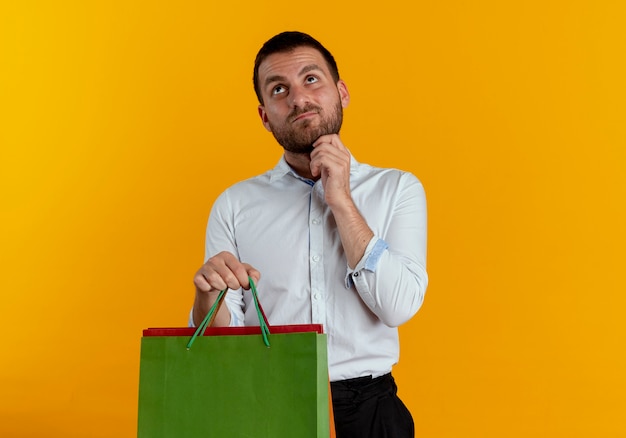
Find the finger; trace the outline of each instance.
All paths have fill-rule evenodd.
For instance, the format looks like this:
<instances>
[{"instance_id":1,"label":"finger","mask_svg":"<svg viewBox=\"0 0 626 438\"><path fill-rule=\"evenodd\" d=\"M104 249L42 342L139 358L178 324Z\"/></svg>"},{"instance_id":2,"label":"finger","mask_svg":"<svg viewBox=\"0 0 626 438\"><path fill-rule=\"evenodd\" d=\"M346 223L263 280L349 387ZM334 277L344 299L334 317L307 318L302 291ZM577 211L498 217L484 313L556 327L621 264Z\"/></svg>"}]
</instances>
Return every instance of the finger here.
<instances>
[{"instance_id":1,"label":"finger","mask_svg":"<svg viewBox=\"0 0 626 438\"><path fill-rule=\"evenodd\" d=\"M334 146L330 143L326 141L322 141L318 139L318 141L314 144L314 148L310 155L311 160L310 165L311 172L313 176L319 176L323 168L328 166L330 163L329 161L335 153ZM322 137L328 137L327 135Z\"/></svg>"},{"instance_id":2,"label":"finger","mask_svg":"<svg viewBox=\"0 0 626 438\"><path fill-rule=\"evenodd\" d=\"M261 277L261 275L259 271L250 265L246 263L244 263L244 267L246 268L247 274L253 280L255 284L259 284L258 283ZM248 285L243 287L249 289L250 287L249 282L248 280Z\"/></svg>"},{"instance_id":3,"label":"finger","mask_svg":"<svg viewBox=\"0 0 626 438\"><path fill-rule=\"evenodd\" d=\"M339 143L323 142L317 142L310 156L311 160L315 160L319 158L325 159L326 158L330 158L337 162L342 163L349 163L350 159L350 154L347 148L341 144L338 138L336 139Z\"/></svg>"},{"instance_id":4,"label":"finger","mask_svg":"<svg viewBox=\"0 0 626 438\"><path fill-rule=\"evenodd\" d=\"M322 144L327 144L335 147L340 149L345 147L341 141L338 134L328 134L320 136L312 145L315 148Z\"/></svg>"},{"instance_id":5,"label":"finger","mask_svg":"<svg viewBox=\"0 0 626 438\"><path fill-rule=\"evenodd\" d=\"M223 252L216 256L218 261L223 264L223 267L219 267L217 271L227 286L232 289L237 289L241 287L245 289L249 289L249 277L253 277L253 281L258 281L261 276L259 271L249 264L240 262L238 258L231 253L227 252Z\"/></svg>"},{"instance_id":6,"label":"finger","mask_svg":"<svg viewBox=\"0 0 626 438\"><path fill-rule=\"evenodd\" d=\"M322 172L329 172L338 173L336 172L344 173L344 169L349 168L349 155L345 156L338 150L323 150L315 149L311 155L311 160L310 165L311 171L314 176L318 176Z\"/></svg>"},{"instance_id":7,"label":"finger","mask_svg":"<svg viewBox=\"0 0 626 438\"><path fill-rule=\"evenodd\" d=\"M194 284L197 290L204 292L210 292L218 290L222 290L226 288L226 284L216 271L208 269L205 265L199 269L194 277Z\"/></svg>"},{"instance_id":8,"label":"finger","mask_svg":"<svg viewBox=\"0 0 626 438\"><path fill-rule=\"evenodd\" d=\"M218 290L223 290L227 288L238 289L240 286L237 276L233 269L237 270L237 265L241 265L234 255L228 252L221 252L210 258L207 261L199 270L194 280L198 288L203 291Z\"/></svg>"},{"instance_id":9,"label":"finger","mask_svg":"<svg viewBox=\"0 0 626 438\"><path fill-rule=\"evenodd\" d=\"M248 265L241 263L238 259L234 258L226 260L226 266L231 274L228 278L227 285L232 289L237 289L241 287L245 289L249 289L249 282L248 275L249 277Z\"/></svg>"}]
</instances>

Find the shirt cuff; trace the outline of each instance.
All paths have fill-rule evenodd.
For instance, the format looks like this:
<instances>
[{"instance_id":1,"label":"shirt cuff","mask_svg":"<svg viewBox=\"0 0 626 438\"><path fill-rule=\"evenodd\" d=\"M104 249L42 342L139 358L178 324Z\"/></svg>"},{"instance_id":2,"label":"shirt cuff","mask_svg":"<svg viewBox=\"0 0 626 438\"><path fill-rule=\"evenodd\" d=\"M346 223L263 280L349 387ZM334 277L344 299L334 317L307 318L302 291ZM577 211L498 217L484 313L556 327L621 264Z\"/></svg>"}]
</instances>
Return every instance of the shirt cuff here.
<instances>
[{"instance_id":1,"label":"shirt cuff","mask_svg":"<svg viewBox=\"0 0 626 438\"><path fill-rule=\"evenodd\" d=\"M363 256L354 269L347 268L347 272L345 282L346 288L350 288L353 284L352 275L358 275L358 272L364 269L371 272L375 272L380 259L382 255L388 248L388 244L382 239L374 236L367 245Z\"/></svg>"}]
</instances>

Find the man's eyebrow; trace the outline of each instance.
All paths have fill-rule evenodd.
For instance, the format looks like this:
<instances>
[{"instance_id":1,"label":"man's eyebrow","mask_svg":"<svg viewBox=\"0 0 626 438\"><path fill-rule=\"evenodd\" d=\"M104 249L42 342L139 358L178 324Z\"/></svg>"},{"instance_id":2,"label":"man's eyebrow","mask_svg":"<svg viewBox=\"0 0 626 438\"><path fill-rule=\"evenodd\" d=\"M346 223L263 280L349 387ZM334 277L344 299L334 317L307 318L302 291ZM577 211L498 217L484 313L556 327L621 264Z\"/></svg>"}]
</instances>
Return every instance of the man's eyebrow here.
<instances>
[{"instance_id":1,"label":"man's eyebrow","mask_svg":"<svg viewBox=\"0 0 626 438\"><path fill-rule=\"evenodd\" d=\"M274 75L267 77L265 81L265 86L267 86L272 83L277 82L282 82L286 81L286 77L285 77L281 75ZM305 66L300 70L299 75L301 76L311 71L315 70L324 71L316 64L310 64Z\"/></svg>"},{"instance_id":2,"label":"man's eyebrow","mask_svg":"<svg viewBox=\"0 0 626 438\"><path fill-rule=\"evenodd\" d=\"M265 82L265 86L267 86L272 83L275 82L283 82L287 79L283 76L279 75L274 75L266 78Z\"/></svg>"},{"instance_id":3,"label":"man's eyebrow","mask_svg":"<svg viewBox=\"0 0 626 438\"><path fill-rule=\"evenodd\" d=\"M323 70L316 64L309 64L301 69L299 73L299 75L303 75L311 71L316 70Z\"/></svg>"}]
</instances>

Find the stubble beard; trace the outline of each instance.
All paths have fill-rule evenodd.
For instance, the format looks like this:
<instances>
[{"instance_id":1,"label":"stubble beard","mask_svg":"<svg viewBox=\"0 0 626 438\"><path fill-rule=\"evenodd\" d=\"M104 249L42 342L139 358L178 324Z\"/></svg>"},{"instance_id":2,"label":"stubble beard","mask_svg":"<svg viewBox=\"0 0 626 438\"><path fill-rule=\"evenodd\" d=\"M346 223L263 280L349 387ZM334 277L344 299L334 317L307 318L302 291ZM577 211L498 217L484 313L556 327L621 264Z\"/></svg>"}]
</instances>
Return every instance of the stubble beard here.
<instances>
[{"instance_id":1,"label":"stubble beard","mask_svg":"<svg viewBox=\"0 0 626 438\"><path fill-rule=\"evenodd\" d=\"M321 107L313 106L307 106L300 110L292 112L287 119L286 123L279 126L270 125L272 133L279 144L288 152L299 154L310 154L313 149L313 144L320 136L330 134L338 134L342 126L343 114L343 107L339 101L332 112L325 118ZM307 112L317 112L321 118L320 123L316 126L311 126L312 122L306 119L296 123L301 125L297 127L293 126L293 119L299 115Z\"/></svg>"}]
</instances>

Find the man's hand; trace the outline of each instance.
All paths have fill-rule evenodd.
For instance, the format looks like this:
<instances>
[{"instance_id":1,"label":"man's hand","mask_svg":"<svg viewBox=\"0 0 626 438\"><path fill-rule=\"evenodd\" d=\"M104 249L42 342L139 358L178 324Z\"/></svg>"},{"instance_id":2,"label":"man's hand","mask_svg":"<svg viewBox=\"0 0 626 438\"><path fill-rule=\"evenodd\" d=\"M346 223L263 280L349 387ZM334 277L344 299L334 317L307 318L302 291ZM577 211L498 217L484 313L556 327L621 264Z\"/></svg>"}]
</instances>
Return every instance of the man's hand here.
<instances>
[{"instance_id":1,"label":"man's hand","mask_svg":"<svg viewBox=\"0 0 626 438\"><path fill-rule=\"evenodd\" d=\"M249 276L257 283L261 274L249 264L240 262L231 252L221 252L209 259L196 273L194 280L196 294L193 311L193 320L196 327L202 321L217 299L219 291L229 288L235 290L241 288L250 289ZM215 326L228 326L230 322L230 313L226 306L220 306L213 324Z\"/></svg>"},{"instance_id":2,"label":"man's hand","mask_svg":"<svg viewBox=\"0 0 626 438\"><path fill-rule=\"evenodd\" d=\"M315 177L321 176L322 184L324 188L326 201L332 210L333 209L346 205L347 202L351 202L350 181L350 154L347 148L343 144L337 134L330 134L319 137L313 145L314 149L310 155L311 159L310 166L312 175Z\"/></svg>"},{"instance_id":3,"label":"man's hand","mask_svg":"<svg viewBox=\"0 0 626 438\"><path fill-rule=\"evenodd\" d=\"M206 263L198 270L194 278L194 283L198 291L205 292L221 291L227 288L234 289L242 288L246 289L250 289L249 276L256 282L260 279L260 273L250 265L245 263L241 263L232 253L226 252L221 252L216 255L208 259Z\"/></svg>"}]
</instances>

